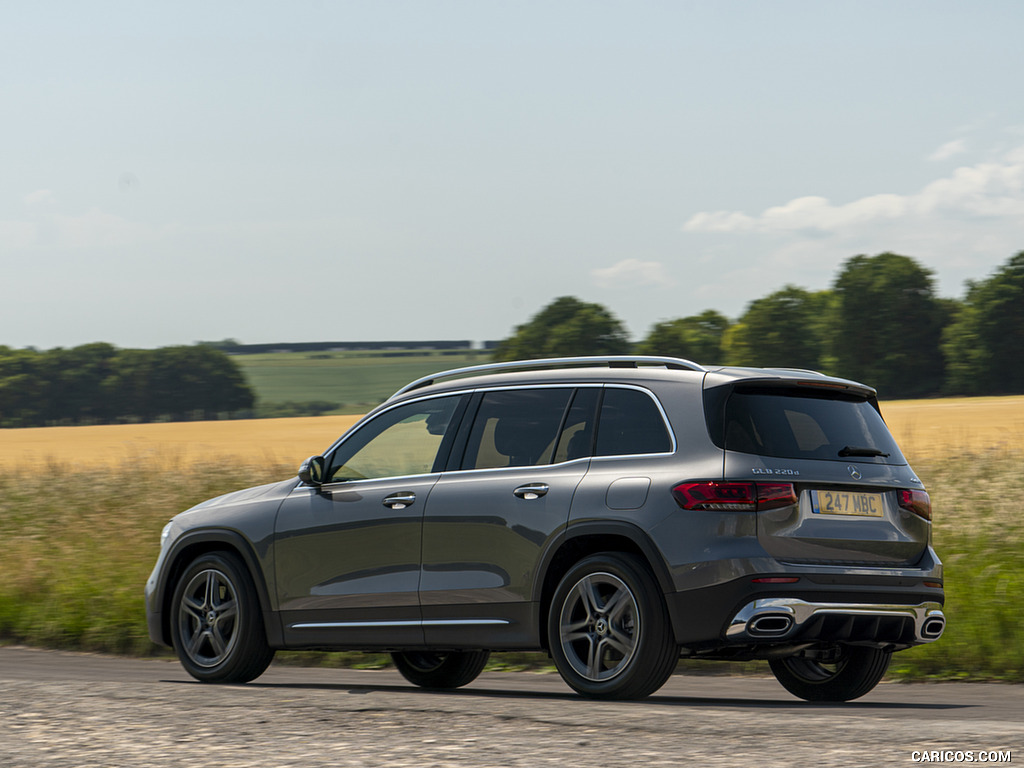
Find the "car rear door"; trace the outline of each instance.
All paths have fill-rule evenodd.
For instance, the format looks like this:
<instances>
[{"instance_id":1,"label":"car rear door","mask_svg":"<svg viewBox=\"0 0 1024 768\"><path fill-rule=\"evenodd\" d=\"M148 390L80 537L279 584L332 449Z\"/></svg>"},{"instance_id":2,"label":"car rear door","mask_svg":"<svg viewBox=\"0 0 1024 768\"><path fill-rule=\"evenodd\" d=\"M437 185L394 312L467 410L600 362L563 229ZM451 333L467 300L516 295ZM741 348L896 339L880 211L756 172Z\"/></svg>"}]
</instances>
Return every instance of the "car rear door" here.
<instances>
[{"instance_id":1,"label":"car rear door","mask_svg":"<svg viewBox=\"0 0 1024 768\"><path fill-rule=\"evenodd\" d=\"M599 388L523 387L478 393L471 404L448 471L443 474L431 492L424 519L422 569L419 589L427 644L460 647L469 645L515 647L536 646L535 618L530 600L537 569L546 544L566 525L573 496L588 467L594 414Z\"/></svg>"}]
</instances>

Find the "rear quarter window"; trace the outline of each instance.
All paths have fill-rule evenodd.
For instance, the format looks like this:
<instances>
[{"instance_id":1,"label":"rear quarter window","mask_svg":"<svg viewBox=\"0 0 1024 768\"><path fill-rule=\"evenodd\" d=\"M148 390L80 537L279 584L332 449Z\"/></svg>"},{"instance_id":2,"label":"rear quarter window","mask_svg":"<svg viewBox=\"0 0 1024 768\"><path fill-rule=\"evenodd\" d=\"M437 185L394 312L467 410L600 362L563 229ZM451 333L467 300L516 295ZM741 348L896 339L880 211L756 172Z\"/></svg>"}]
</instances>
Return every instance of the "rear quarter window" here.
<instances>
[{"instance_id":1,"label":"rear quarter window","mask_svg":"<svg viewBox=\"0 0 1024 768\"><path fill-rule=\"evenodd\" d=\"M639 390L609 387L605 389L599 416L595 456L608 456L662 453L672 452L672 440L658 406L649 394Z\"/></svg>"}]
</instances>

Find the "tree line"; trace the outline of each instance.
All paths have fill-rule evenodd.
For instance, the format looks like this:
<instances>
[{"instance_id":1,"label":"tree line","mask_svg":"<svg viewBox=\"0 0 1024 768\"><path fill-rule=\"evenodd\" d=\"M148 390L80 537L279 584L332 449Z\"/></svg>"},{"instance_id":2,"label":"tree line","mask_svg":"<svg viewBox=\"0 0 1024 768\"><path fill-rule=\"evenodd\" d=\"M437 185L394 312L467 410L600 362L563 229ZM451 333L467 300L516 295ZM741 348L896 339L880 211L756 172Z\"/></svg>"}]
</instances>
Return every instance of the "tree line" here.
<instances>
[{"instance_id":1,"label":"tree line","mask_svg":"<svg viewBox=\"0 0 1024 768\"><path fill-rule=\"evenodd\" d=\"M507 360L591 354L606 355L631 353L680 357L703 363L749 366L806 368L871 384L886 399L950 395L1024 394L1024 251L1012 257L985 280L969 281L963 300L937 297L933 273L909 257L887 252L875 256L859 255L845 261L829 290L811 291L791 285L750 303L736 321L713 310L656 323L638 344L631 343L625 327L607 308L571 297L558 298L498 345L494 359Z\"/></svg>"},{"instance_id":2,"label":"tree line","mask_svg":"<svg viewBox=\"0 0 1024 768\"><path fill-rule=\"evenodd\" d=\"M217 418L253 409L255 398L238 366L223 352L205 345L168 347L154 350L117 348L107 343L92 343L68 349L60 348L44 351L0 347L0 427L12 427L201 419Z\"/></svg>"}]
</instances>

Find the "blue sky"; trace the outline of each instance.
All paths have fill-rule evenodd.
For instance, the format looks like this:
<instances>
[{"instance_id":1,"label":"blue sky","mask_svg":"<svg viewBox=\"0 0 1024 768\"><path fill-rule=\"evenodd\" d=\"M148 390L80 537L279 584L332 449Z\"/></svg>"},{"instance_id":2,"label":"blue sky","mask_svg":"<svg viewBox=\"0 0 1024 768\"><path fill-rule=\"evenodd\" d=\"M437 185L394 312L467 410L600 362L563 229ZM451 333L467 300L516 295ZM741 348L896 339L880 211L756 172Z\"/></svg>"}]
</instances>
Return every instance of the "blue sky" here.
<instances>
[{"instance_id":1,"label":"blue sky","mask_svg":"<svg viewBox=\"0 0 1024 768\"><path fill-rule=\"evenodd\" d=\"M234 337L246 342L364 339L501 338L554 298L568 294L607 305L639 339L654 322L716 309L736 318L749 302L789 283L823 290L849 256L891 250L913 257L935 272L940 295L960 297L965 279L982 279L1024 246L1024 46L1024 4L1017 2L324 2L3 3L0 43L0 344L46 348L98 341L143 347Z\"/></svg>"}]
</instances>

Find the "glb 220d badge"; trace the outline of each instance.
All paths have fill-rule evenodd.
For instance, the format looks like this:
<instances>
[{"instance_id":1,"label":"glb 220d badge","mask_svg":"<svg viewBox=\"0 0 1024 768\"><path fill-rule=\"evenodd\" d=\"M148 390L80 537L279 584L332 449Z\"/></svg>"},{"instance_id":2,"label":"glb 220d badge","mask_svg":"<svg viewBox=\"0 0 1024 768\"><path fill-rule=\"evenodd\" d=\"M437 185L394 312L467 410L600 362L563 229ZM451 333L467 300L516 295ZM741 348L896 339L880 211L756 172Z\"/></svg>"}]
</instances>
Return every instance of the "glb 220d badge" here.
<instances>
[{"instance_id":1,"label":"glb 220d badge","mask_svg":"<svg viewBox=\"0 0 1024 768\"><path fill-rule=\"evenodd\" d=\"M752 474L771 475L777 475L796 476L800 475L799 470L787 469L754 468L752 470Z\"/></svg>"}]
</instances>

